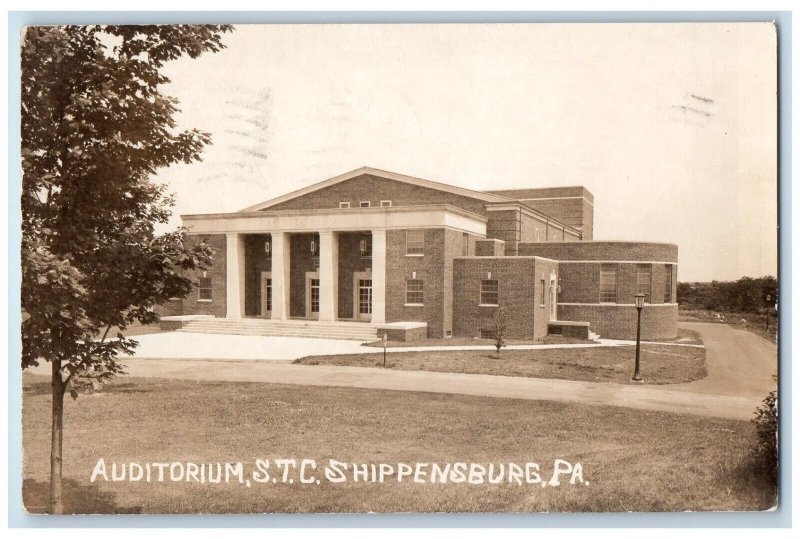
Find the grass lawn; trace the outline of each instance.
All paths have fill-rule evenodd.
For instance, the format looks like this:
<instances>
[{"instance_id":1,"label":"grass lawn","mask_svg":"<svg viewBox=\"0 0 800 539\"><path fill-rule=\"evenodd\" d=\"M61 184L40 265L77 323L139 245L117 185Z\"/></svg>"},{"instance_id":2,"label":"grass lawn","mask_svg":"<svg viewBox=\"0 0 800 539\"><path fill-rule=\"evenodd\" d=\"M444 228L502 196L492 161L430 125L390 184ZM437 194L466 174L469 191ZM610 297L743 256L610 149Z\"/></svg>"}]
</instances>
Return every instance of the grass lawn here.
<instances>
[{"instance_id":1,"label":"grass lawn","mask_svg":"<svg viewBox=\"0 0 800 539\"><path fill-rule=\"evenodd\" d=\"M67 399L65 427L65 503L67 512L87 513L374 512L464 512L758 510L772 506L774 490L747 465L755 431L749 422L586 405L451 395L323 387L124 378L110 385L103 393ZM560 487L507 484L421 484L405 481L298 484L206 484L178 482L88 482L95 464L101 456L107 462L243 462L246 467L255 460L289 457L364 463L540 462L546 480L557 458L582 465L585 484L570 485L563 477ZM49 462L49 387L47 378L25 374L23 380L24 502L30 512L46 509Z\"/></svg>"},{"instance_id":2,"label":"grass lawn","mask_svg":"<svg viewBox=\"0 0 800 539\"><path fill-rule=\"evenodd\" d=\"M682 344L703 344L702 338L699 332L683 328L678 328L676 339L647 339L651 342L666 342Z\"/></svg>"},{"instance_id":3,"label":"grass lawn","mask_svg":"<svg viewBox=\"0 0 800 539\"><path fill-rule=\"evenodd\" d=\"M485 339L461 337L453 337L451 338L426 338L413 341L387 341L386 348L395 348L431 346L495 346L495 339ZM574 339L557 336L547 336L542 340L538 341L528 340L517 340L509 339L504 342L508 345L554 344L569 344L573 343L588 344L594 342L586 339ZM383 348L383 342L380 340L364 343L363 346L372 347Z\"/></svg>"},{"instance_id":4,"label":"grass lawn","mask_svg":"<svg viewBox=\"0 0 800 539\"><path fill-rule=\"evenodd\" d=\"M386 367L391 369L527 377L603 382L628 383L632 375L635 361L635 346L609 347L530 350L503 350L498 359L493 351L454 351L394 352L387 354ZM648 344L641 347L641 372L646 384L667 384L693 381L706 376L705 348ZM333 365L363 367L383 366L383 352L372 354L313 356L297 359L294 363L308 365Z\"/></svg>"}]
</instances>

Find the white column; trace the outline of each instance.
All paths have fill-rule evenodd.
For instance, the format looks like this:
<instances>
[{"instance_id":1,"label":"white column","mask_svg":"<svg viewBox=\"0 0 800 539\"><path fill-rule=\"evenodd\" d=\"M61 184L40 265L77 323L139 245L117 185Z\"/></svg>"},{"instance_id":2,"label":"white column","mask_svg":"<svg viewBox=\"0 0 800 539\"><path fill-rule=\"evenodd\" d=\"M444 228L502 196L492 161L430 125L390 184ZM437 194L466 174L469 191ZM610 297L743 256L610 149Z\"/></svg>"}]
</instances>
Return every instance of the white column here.
<instances>
[{"instance_id":1,"label":"white column","mask_svg":"<svg viewBox=\"0 0 800 539\"><path fill-rule=\"evenodd\" d=\"M226 318L235 319L241 318L243 314L244 289L245 281L245 249L244 236L236 233L228 233L226 236Z\"/></svg>"},{"instance_id":2,"label":"white column","mask_svg":"<svg viewBox=\"0 0 800 539\"><path fill-rule=\"evenodd\" d=\"M372 312L371 323L382 324L386 322L386 230L372 230Z\"/></svg>"},{"instance_id":3,"label":"white column","mask_svg":"<svg viewBox=\"0 0 800 539\"><path fill-rule=\"evenodd\" d=\"M319 321L333 321L337 319L338 303L338 238L333 231L322 231L319 233L320 243L320 263L319 267L320 289L320 306Z\"/></svg>"},{"instance_id":4,"label":"white column","mask_svg":"<svg viewBox=\"0 0 800 539\"><path fill-rule=\"evenodd\" d=\"M271 234L271 268L272 290L272 305L271 318L277 320L285 320L289 318L290 282L290 243L288 234L280 232Z\"/></svg>"}]
</instances>

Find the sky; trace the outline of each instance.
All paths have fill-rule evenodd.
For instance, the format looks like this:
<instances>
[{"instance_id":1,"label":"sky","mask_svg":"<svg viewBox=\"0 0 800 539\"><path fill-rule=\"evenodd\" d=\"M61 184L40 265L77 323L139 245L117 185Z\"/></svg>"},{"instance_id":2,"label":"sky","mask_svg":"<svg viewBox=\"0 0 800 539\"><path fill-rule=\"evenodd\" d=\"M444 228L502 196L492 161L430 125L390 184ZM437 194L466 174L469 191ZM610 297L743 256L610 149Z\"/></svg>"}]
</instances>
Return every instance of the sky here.
<instances>
[{"instance_id":1,"label":"sky","mask_svg":"<svg viewBox=\"0 0 800 539\"><path fill-rule=\"evenodd\" d=\"M772 24L696 24L244 25L224 37L227 49L195 59L183 58L167 65L164 72L172 81L163 91L179 100L178 126L210 132L214 144L204 150L201 162L167 168L157 174L176 198L174 226L182 214L232 212L363 166L368 166L478 190L583 185L595 195L594 239L665 242L679 244L679 281L729 280L777 273L777 185L776 40Z\"/></svg>"}]
</instances>

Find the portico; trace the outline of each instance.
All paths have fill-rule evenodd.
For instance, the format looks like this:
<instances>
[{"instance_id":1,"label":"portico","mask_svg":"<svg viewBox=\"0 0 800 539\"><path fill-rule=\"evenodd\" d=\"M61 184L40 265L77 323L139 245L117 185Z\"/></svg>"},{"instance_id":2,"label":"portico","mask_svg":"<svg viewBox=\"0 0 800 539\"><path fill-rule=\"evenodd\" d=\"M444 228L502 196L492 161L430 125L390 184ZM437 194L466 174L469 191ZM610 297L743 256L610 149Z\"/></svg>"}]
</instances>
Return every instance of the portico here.
<instances>
[{"instance_id":1,"label":"portico","mask_svg":"<svg viewBox=\"0 0 800 539\"><path fill-rule=\"evenodd\" d=\"M305 319L322 322L355 321L383 324L387 321L386 307L387 230L453 227L485 235L485 223L458 209L444 205L393 208L339 209L328 211L270 213L265 211L183 217L192 235L225 234L225 318L236 319L255 317L277 320Z\"/></svg>"}]
</instances>

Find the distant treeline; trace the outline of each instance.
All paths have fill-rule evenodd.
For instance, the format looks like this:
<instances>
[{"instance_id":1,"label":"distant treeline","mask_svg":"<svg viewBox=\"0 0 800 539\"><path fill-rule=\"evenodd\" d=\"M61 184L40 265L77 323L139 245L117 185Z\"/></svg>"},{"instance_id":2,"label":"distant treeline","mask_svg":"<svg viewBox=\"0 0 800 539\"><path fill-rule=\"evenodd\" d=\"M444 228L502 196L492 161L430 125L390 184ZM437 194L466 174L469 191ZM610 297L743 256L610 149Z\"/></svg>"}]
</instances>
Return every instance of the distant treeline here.
<instances>
[{"instance_id":1,"label":"distant treeline","mask_svg":"<svg viewBox=\"0 0 800 539\"><path fill-rule=\"evenodd\" d=\"M681 308L688 309L708 309L717 311L757 313L774 306L777 300L777 281L775 277L768 276L757 278L743 277L736 281L721 281L686 283L678 283L677 290L677 298Z\"/></svg>"}]
</instances>

